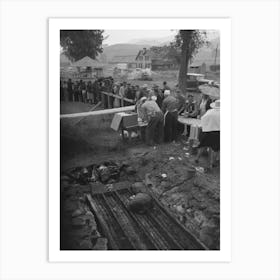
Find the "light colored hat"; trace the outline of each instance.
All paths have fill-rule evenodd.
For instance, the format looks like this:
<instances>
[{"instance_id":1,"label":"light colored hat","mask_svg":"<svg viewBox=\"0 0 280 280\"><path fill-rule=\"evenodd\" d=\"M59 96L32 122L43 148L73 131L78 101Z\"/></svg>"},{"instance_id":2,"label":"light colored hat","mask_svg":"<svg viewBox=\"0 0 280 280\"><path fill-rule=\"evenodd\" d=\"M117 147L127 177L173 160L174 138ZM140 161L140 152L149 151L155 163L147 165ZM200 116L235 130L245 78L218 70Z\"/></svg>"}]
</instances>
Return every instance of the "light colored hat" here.
<instances>
[{"instance_id":1,"label":"light colored hat","mask_svg":"<svg viewBox=\"0 0 280 280\"><path fill-rule=\"evenodd\" d=\"M220 100L216 100L216 101L210 104L210 107L214 109L220 109Z\"/></svg>"},{"instance_id":2,"label":"light colored hat","mask_svg":"<svg viewBox=\"0 0 280 280\"><path fill-rule=\"evenodd\" d=\"M145 84L141 87L146 88L149 86L146 84Z\"/></svg>"},{"instance_id":3,"label":"light colored hat","mask_svg":"<svg viewBox=\"0 0 280 280\"><path fill-rule=\"evenodd\" d=\"M166 96L170 95L170 90L165 90L164 93L165 97Z\"/></svg>"}]
</instances>

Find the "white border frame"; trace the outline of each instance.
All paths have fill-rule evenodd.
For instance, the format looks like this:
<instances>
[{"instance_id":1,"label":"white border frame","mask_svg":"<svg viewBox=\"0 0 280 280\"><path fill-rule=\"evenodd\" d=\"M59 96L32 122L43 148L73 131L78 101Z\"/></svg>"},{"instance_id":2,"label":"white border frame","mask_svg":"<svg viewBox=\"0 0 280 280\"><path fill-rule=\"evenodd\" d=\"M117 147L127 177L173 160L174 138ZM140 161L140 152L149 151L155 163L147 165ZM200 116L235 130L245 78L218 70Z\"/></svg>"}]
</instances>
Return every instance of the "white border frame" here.
<instances>
[{"instance_id":1,"label":"white border frame","mask_svg":"<svg viewBox=\"0 0 280 280\"><path fill-rule=\"evenodd\" d=\"M54 262L218 262L229 262L231 259L231 20L228 18L205 18L201 19L187 18L108 18L82 19L73 19L51 18L49 21L49 261ZM221 189L220 196L221 228L220 251L191 251L187 250L183 251L75 251L60 251L60 157L60 138L59 101L59 97L60 61L60 29L114 29L118 30L153 29L216 29L220 30L220 36L221 54L220 58L221 64L221 99L222 103L221 114Z\"/></svg>"}]
</instances>

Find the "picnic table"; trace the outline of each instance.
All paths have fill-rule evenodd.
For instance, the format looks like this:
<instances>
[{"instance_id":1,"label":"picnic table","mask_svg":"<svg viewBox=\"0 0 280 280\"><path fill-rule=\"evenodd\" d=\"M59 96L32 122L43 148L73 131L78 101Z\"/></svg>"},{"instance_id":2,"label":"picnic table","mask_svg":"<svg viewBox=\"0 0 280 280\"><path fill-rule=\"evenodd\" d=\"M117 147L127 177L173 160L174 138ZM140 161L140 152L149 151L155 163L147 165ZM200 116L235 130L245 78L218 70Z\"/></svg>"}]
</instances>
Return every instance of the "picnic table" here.
<instances>
[{"instance_id":1,"label":"picnic table","mask_svg":"<svg viewBox=\"0 0 280 280\"><path fill-rule=\"evenodd\" d=\"M178 119L179 122L183 124L184 124L184 130L183 135L186 136L187 134L187 126L190 126L190 131L189 140L195 141L199 141L199 135L201 134L202 130L201 120L199 119L194 118L190 118L183 116L179 116Z\"/></svg>"}]
</instances>

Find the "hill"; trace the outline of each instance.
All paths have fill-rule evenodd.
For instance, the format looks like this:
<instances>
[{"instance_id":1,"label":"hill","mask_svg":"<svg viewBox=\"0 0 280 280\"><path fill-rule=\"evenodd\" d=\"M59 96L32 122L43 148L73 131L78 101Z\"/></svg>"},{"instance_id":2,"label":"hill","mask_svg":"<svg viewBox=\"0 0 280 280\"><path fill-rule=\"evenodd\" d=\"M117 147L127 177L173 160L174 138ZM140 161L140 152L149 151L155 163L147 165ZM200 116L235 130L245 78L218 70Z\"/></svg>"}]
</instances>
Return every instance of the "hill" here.
<instances>
[{"instance_id":1,"label":"hill","mask_svg":"<svg viewBox=\"0 0 280 280\"><path fill-rule=\"evenodd\" d=\"M103 48L103 52L102 54L98 56L98 58L100 61L105 63L111 61L114 56L130 56L135 55L135 58L139 50L144 48L146 47L147 48L151 47L149 45L137 44L113 44L115 45L105 46Z\"/></svg>"}]
</instances>

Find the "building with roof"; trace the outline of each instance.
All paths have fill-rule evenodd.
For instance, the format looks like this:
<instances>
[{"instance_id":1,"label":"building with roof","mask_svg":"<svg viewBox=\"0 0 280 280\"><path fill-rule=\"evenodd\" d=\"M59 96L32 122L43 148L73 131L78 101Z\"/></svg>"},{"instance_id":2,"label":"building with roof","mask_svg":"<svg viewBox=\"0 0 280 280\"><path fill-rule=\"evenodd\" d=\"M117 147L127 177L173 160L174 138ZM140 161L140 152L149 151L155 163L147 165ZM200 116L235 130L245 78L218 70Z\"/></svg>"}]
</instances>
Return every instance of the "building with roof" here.
<instances>
[{"instance_id":1,"label":"building with roof","mask_svg":"<svg viewBox=\"0 0 280 280\"><path fill-rule=\"evenodd\" d=\"M114 56L110 62L108 63L113 64L119 65L120 64L125 64L126 66L126 68L137 68L137 63L135 59L135 55L127 55L125 56Z\"/></svg>"}]
</instances>

